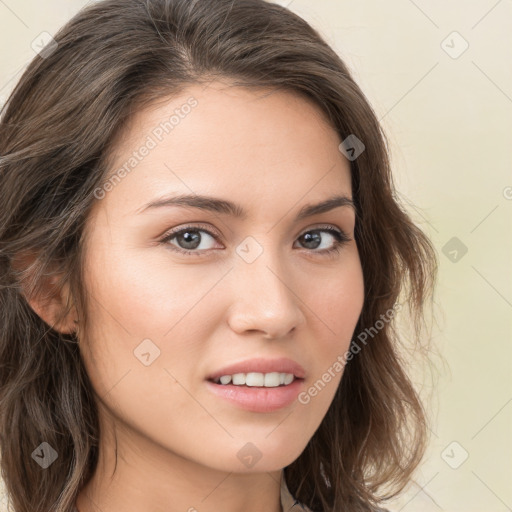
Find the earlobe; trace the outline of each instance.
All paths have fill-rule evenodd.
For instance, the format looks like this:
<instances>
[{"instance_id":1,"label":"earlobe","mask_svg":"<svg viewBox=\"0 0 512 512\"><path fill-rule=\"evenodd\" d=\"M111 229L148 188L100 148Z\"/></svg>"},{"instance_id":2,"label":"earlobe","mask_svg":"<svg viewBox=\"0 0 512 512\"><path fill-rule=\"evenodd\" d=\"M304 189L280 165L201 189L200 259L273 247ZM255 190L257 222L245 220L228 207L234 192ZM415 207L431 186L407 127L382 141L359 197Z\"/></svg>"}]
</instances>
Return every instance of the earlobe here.
<instances>
[{"instance_id":1,"label":"earlobe","mask_svg":"<svg viewBox=\"0 0 512 512\"><path fill-rule=\"evenodd\" d=\"M77 327L75 321L77 317L77 313L74 306L66 313L71 297L71 295L68 283L59 286L59 280L62 276L61 274L47 275L42 276L42 281L37 292L32 292L32 272L28 269L32 268L37 259L37 254L31 252L16 256L12 263L12 267L18 272L24 272L26 276L20 282L22 294L33 311L49 326L55 330L63 334L69 334L75 332Z\"/></svg>"}]
</instances>

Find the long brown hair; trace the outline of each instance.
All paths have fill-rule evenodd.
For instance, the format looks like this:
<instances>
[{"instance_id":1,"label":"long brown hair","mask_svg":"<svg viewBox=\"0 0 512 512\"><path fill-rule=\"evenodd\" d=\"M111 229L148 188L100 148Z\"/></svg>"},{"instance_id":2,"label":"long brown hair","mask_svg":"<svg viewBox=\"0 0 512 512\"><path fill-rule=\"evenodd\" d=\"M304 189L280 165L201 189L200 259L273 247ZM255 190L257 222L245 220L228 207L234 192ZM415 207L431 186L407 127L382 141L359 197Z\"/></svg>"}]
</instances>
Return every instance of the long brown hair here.
<instances>
[{"instance_id":1,"label":"long brown hair","mask_svg":"<svg viewBox=\"0 0 512 512\"><path fill-rule=\"evenodd\" d=\"M4 106L0 123L0 439L2 476L15 512L69 512L78 493L94 473L98 457L99 422L93 390L82 362L76 335L64 334L46 324L31 308L27 298L40 294L45 281L54 277L57 290L68 283L73 299L63 317L73 304L78 310L80 330L87 327L87 290L83 290L84 225L95 199L94 192L108 174L113 142L135 109L183 90L189 85L226 77L235 85L293 91L313 100L326 115L342 140L353 134L366 146L360 156L350 160L353 195L357 210L355 236L363 269L366 300L353 337L373 327L371 340L346 364L341 383L327 414L300 457L284 469L289 492L314 511L366 511L402 490L421 460L426 446L427 415L396 351L401 338L393 321L381 321L400 299L410 307L416 327L422 322L427 298L432 295L437 269L437 255L427 236L413 222L399 202L393 185L386 140L376 116L342 60L310 25L286 8L259 0L104 0L82 10L54 36L55 42L31 62ZM43 441L58 452L58 458L43 472L32 456Z\"/></svg>"}]
</instances>

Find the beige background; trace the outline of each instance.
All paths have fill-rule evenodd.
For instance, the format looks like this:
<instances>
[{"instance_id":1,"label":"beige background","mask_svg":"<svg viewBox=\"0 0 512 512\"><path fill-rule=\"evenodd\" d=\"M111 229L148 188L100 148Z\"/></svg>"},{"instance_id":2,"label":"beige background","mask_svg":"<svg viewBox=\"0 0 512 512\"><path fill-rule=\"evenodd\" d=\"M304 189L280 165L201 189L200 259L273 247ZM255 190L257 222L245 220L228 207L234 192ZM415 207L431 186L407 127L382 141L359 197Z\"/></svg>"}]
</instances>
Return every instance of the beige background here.
<instances>
[{"instance_id":1,"label":"beige background","mask_svg":"<svg viewBox=\"0 0 512 512\"><path fill-rule=\"evenodd\" d=\"M432 395L432 438L428 455L403 496L388 506L394 512L450 511L457 512L499 512L512 510L512 348L511 337L512 289L512 158L510 148L512 129L512 8L511 0L468 1L354 0L280 1L314 25L345 59L381 119L391 142L397 187L415 221L430 235L439 254L440 268L433 333L434 340L447 365L440 364L435 388L416 371L414 381L423 382L423 396ZM4 100L34 54L30 44L44 31L52 34L87 2L83 0L0 0L0 101ZM0 498L0 512L6 509Z\"/></svg>"}]
</instances>

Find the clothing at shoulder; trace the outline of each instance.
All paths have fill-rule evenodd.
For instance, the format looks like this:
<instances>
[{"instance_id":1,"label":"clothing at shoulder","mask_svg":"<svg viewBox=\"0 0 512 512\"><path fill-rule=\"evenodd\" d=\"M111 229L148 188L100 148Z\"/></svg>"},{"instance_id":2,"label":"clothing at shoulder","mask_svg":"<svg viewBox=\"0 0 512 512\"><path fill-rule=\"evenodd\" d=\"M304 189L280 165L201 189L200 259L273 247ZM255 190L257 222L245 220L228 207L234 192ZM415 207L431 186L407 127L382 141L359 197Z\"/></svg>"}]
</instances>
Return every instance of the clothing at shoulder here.
<instances>
[{"instance_id":1,"label":"clothing at shoulder","mask_svg":"<svg viewBox=\"0 0 512 512\"><path fill-rule=\"evenodd\" d=\"M283 474L281 482L281 504L284 512L313 512L308 507L302 504L291 495L287 486L285 479ZM374 512L391 512L387 509L379 508L374 510Z\"/></svg>"},{"instance_id":2,"label":"clothing at shoulder","mask_svg":"<svg viewBox=\"0 0 512 512\"><path fill-rule=\"evenodd\" d=\"M284 512L312 512L309 508L302 504L291 495L288 488L283 474L281 481L281 504Z\"/></svg>"}]
</instances>

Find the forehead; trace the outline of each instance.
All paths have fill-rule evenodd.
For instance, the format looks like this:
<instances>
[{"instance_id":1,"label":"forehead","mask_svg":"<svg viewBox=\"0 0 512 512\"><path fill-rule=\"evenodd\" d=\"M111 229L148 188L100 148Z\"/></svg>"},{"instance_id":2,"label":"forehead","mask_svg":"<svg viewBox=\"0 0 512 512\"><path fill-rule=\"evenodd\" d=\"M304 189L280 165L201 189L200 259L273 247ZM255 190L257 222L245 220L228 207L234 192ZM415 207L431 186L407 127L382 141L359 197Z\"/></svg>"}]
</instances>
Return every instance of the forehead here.
<instances>
[{"instance_id":1,"label":"forehead","mask_svg":"<svg viewBox=\"0 0 512 512\"><path fill-rule=\"evenodd\" d=\"M127 171L108 195L110 200L122 193L131 197L134 209L155 197L165 189L191 193L209 193L219 196L235 194L243 199L264 200L288 193L290 204L309 192L318 195L322 189L330 193L351 193L349 164L338 148L341 139L320 108L310 99L291 91L240 87L220 82L192 85L174 97L165 97L134 113L114 143L109 174L113 177L122 167Z\"/></svg>"},{"instance_id":2,"label":"forehead","mask_svg":"<svg viewBox=\"0 0 512 512\"><path fill-rule=\"evenodd\" d=\"M214 146L231 142L231 150L240 149L249 150L260 142L274 146L281 146L285 136L290 144L294 138L298 145L306 138L311 141L308 150L319 138L323 144L328 140L336 144L339 137L326 115L314 101L303 93L295 91L256 87L239 87L223 81L215 81L205 84L193 84L175 96L163 96L141 109L134 111L111 145L114 152L124 156L135 148L142 138L149 136L154 139L157 145L176 149L178 141L185 139L190 143L201 137L205 144L203 152ZM283 149L289 149L287 144Z\"/></svg>"}]
</instances>

